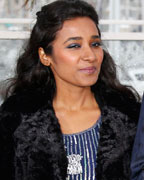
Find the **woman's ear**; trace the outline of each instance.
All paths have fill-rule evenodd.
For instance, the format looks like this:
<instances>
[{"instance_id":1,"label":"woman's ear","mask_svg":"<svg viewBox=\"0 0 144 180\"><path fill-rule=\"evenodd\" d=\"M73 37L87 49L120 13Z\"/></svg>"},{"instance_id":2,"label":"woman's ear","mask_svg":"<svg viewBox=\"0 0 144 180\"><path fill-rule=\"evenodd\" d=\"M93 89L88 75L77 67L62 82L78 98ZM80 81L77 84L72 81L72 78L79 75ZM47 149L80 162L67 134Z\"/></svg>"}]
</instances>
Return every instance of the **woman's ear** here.
<instances>
[{"instance_id":1,"label":"woman's ear","mask_svg":"<svg viewBox=\"0 0 144 180\"><path fill-rule=\"evenodd\" d=\"M50 56L45 54L44 50L41 46L38 50L39 57L42 64L46 66L50 66L51 62L51 57Z\"/></svg>"}]
</instances>

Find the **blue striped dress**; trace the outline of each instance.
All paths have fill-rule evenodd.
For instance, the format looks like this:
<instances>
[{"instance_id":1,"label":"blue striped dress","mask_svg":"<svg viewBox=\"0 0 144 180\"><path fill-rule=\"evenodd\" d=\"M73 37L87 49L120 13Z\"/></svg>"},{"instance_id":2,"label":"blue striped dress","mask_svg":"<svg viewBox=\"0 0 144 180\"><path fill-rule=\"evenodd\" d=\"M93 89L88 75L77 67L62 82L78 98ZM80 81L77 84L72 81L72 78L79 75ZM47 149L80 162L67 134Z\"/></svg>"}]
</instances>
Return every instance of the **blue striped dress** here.
<instances>
[{"instance_id":1,"label":"blue striped dress","mask_svg":"<svg viewBox=\"0 0 144 180\"><path fill-rule=\"evenodd\" d=\"M67 153L68 163L67 176L67 180L95 180L96 178L95 170L96 166L96 162L97 152L99 137L99 130L101 122L101 118L99 118L99 120L90 128L86 130L79 133L71 134L63 134L63 138L65 149Z\"/></svg>"}]
</instances>

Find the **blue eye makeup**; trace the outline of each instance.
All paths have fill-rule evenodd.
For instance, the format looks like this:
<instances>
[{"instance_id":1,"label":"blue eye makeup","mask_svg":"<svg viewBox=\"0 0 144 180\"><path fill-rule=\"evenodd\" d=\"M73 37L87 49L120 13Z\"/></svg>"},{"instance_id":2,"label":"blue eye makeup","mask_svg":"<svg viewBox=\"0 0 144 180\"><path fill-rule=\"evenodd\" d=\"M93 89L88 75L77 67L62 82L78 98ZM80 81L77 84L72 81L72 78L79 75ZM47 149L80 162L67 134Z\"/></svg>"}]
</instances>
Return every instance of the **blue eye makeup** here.
<instances>
[{"instance_id":1,"label":"blue eye makeup","mask_svg":"<svg viewBox=\"0 0 144 180\"><path fill-rule=\"evenodd\" d=\"M100 42L94 42L90 45L93 47L98 47L102 45L102 43Z\"/></svg>"},{"instance_id":2,"label":"blue eye makeup","mask_svg":"<svg viewBox=\"0 0 144 180\"><path fill-rule=\"evenodd\" d=\"M66 47L70 49L75 48L80 48L81 47L80 44L74 43L72 44L71 44L68 46Z\"/></svg>"},{"instance_id":3,"label":"blue eye makeup","mask_svg":"<svg viewBox=\"0 0 144 180\"><path fill-rule=\"evenodd\" d=\"M82 46L78 43L73 43L69 45L65 48L72 49L77 49L81 47ZM92 47L98 47L102 45L102 43L100 42L93 42L89 45Z\"/></svg>"}]
</instances>

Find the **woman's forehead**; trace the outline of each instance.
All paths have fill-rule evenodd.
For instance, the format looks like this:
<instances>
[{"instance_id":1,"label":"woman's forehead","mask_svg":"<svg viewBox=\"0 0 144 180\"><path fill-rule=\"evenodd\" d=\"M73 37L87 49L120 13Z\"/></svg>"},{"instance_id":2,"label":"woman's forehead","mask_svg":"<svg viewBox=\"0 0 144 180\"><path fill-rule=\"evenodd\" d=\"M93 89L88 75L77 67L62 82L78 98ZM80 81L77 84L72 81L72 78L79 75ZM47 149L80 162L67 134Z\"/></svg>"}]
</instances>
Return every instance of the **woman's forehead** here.
<instances>
[{"instance_id":1,"label":"woman's forehead","mask_svg":"<svg viewBox=\"0 0 144 180\"><path fill-rule=\"evenodd\" d=\"M69 20L64 21L62 28L57 32L57 37L55 38L61 38L61 39L71 36L85 36L87 35L92 36L99 35L98 30L96 26L94 21L87 17L76 17L78 18L74 18Z\"/></svg>"}]
</instances>

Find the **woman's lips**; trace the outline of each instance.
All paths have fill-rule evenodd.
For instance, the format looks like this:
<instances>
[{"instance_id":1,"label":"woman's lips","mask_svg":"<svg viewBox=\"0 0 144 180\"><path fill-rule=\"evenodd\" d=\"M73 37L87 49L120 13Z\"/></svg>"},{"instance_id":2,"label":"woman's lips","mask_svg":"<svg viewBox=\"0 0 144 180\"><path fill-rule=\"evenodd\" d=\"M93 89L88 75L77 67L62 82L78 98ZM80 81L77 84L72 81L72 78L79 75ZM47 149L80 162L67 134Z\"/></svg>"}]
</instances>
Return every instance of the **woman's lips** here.
<instances>
[{"instance_id":1,"label":"woman's lips","mask_svg":"<svg viewBox=\"0 0 144 180\"><path fill-rule=\"evenodd\" d=\"M92 66L93 67L88 67L80 69L80 72L88 74L92 74L95 73L96 69L96 67Z\"/></svg>"}]
</instances>

